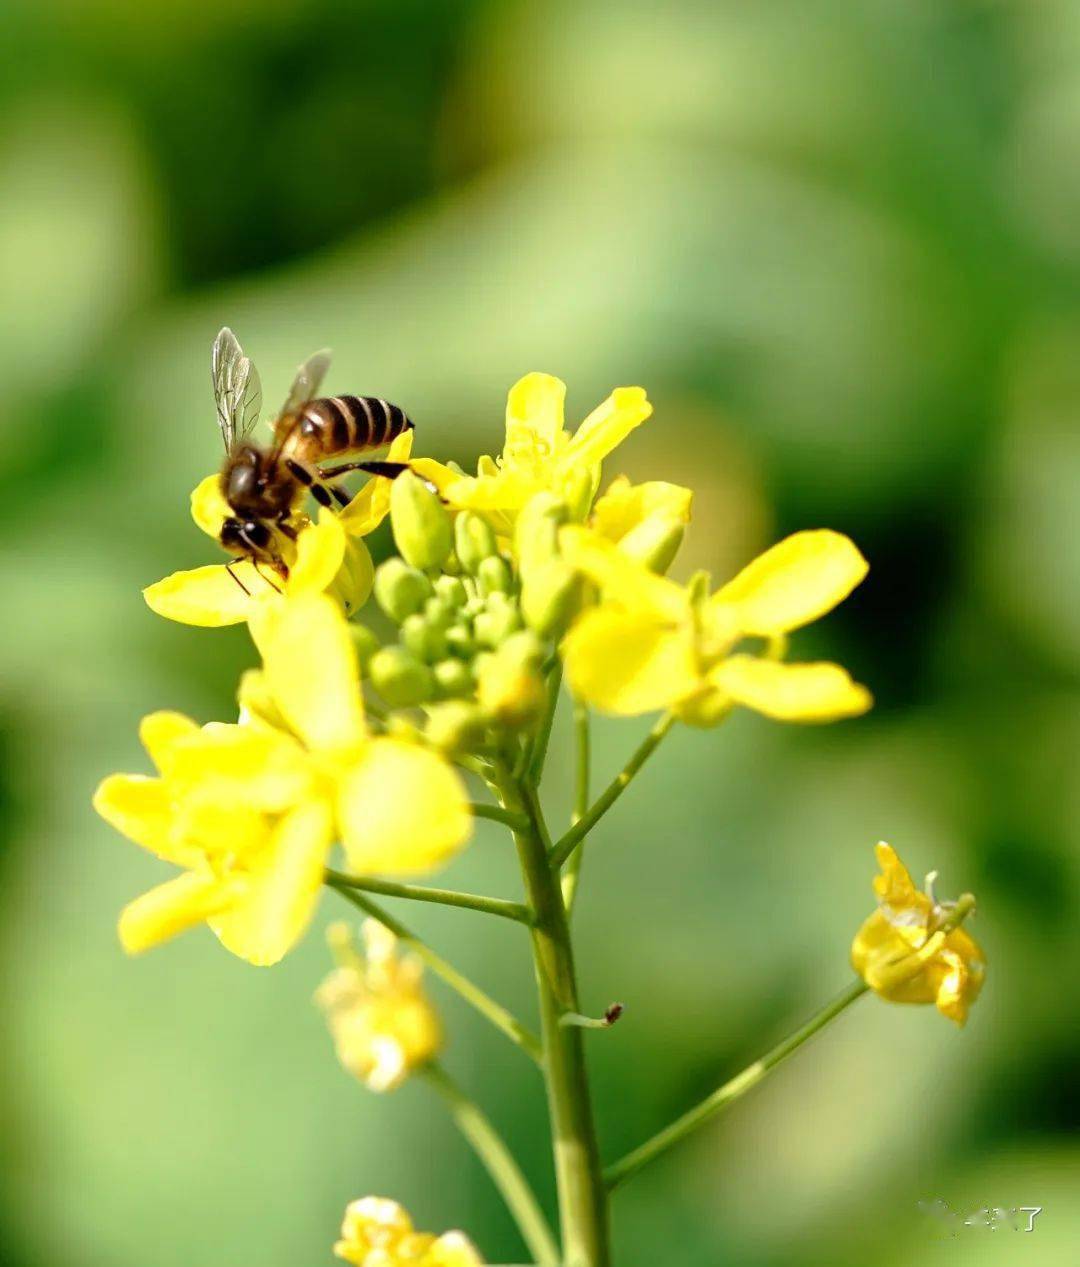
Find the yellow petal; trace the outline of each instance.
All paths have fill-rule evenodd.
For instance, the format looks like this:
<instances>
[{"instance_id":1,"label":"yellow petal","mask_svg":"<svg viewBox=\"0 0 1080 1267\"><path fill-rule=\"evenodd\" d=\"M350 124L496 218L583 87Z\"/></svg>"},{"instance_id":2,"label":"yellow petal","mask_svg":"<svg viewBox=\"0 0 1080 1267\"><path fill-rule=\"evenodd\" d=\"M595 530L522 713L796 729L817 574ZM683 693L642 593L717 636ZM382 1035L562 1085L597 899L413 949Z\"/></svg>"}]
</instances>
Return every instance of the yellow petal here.
<instances>
[{"instance_id":1,"label":"yellow petal","mask_svg":"<svg viewBox=\"0 0 1080 1267\"><path fill-rule=\"evenodd\" d=\"M731 606L743 634L757 636L778 635L798 628L820 617L841 602L864 579L869 566L853 542L844 535L828 530L800 531L772 547L742 570L736 577L713 596L711 603Z\"/></svg>"},{"instance_id":2,"label":"yellow petal","mask_svg":"<svg viewBox=\"0 0 1080 1267\"><path fill-rule=\"evenodd\" d=\"M879 842L875 847L875 855L882 874L875 877L872 883L875 893L882 904L897 910L925 905L928 913L931 904L928 896L917 889L908 871L891 846L885 842Z\"/></svg>"},{"instance_id":3,"label":"yellow petal","mask_svg":"<svg viewBox=\"0 0 1080 1267\"><path fill-rule=\"evenodd\" d=\"M220 627L240 623L248 618L254 606L253 597L272 592L267 579L257 573L249 560L237 560L231 565L233 576L229 575L225 565L210 565L190 570L176 572L144 589L143 596L151 610L171 620L202 627Z\"/></svg>"},{"instance_id":4,"label":"yellow petal","mask_svg":"<svg viewBox=\"0 0 1080 1267\"><path fill-rule=\"evenodd\" d=\"M357 660L348 625L340 609L326 596L307 594L279 606L268 619L262 620L257 638L263 657L266 681L284 719L312 750L340 750L361 743L366 735Z\"/></svg>"},{"instance_id":5,"label":"yellow petal","mask_svg":"<svg viewBox=\"0 0 1080 1267\"><path fill-rule=\"evenodd\" d=\"M392 480L381 476L372 476L338 516L347 533L352 537L368 535L376 529L389 512ZM414 434L411 429L399 435L391 444L386 457L386 461L405 462L410 458ZM411 466L419 475L418 463L428 463L447 472L453 478L459 477L453 472L430 459L420 459ZM423 478L431 479L431 475L423 474Z\"/></svg>"},{"instance_id":6,"label":"yellow petal","mask_svg":"<svg viewBox=\"0 0 1080 1267\"><path fill-rule=\"evenodd\" d=\"M103 819L129 839L165 860L183 866L195 866L202 860L202 852L178 836L175 816L167 789L162 779L133 775L115 774L103 780L94 794L93 807Z\"/></svg>"},{"instance_id":7,"label":"yellow petal","mask_svg":"<svg viewBox=\"0 0 1080 1267\"><path fill-rule=\"evenodd\" d=\"M672 628L645 614L604 606L588 611L565 638L562 649L565 670L573 693L603 711L623 715L632 715L667 707L694 692L701 685L689 626Z\"/></svg>"},{"instance_id":8,"label":"yellow petal","mask_svg":"<svg viewBox=\"0 0 1080 1267\"><path fill-rule=\"evenodd\" d=\"M216 473L203 479L192 492L190 501L192 517L199 528L217 541L219 537L222 525L225 519L234 515L222 491L220 474Z\"/></svg>"},{"instance_id":9,"label":"yellow petal","mask_svg":"<svg viewBox=\"0 0 1080 1267\"><path fill-rule=\"evenodd\" d=\"M198 733L199 728L197 723L183 714L162 710L146 716L142 719L139 729L140 740L158 770L163 774L167 773L176 744L181 740Z\"/></svg>"},{"instance_id":10,"label":"yellow petal","mask_svg":"<svg viewBox=\"0 0 1080 1267\"><path fill-rule=\"evenodd\" d=\"M326 508L321 508L318 524L311 524L301 531L296 542L296 556L286 583L286 591L290 597L306 594L321 593L331 584L342 566L346 544L345 532L336 515Z\"/></svg>"},{"instance_id":11,"label":"yellow petal","mask_svg":"<svg viewBox=\"0 0 1080 1267\"><path fill-rule=\"evenodd\" d=\"M602 536L617 543L655 515L682 524L689 523L693 495L692 490L658 480L634 485L624 475L613 480L605 494L597 500L588 524Z\"/></svg>"},{"instance_id":12,"label":"yellow petal","mask_svg":"<svg viewBox=\"0 0 1080 1267\"><path fill-rule=\"evenodd\" d=\"M181 802L188 800L196 804L268 813L282 812L309 793L313 775L311 762L298 743L288 735L263 727L214 723L202 728L196 736L177 744L172 756L170 789Z\"/></svg>"},{"instance_id":13,"label":"yellow petal","mask_svg":"<svg viewBox=\"0 0 1080 1267\"><path fill-rule=\"evenodd\" d=\"M471 833L472 823L464 788L454 769L432 752L395 739L373 739L340 781L338 815L343 843L351 869L358 874L386 873L407 875L428 872L448 861L464 844Z\"/></svg>"},{"instance_id":14,"label":"yellow petal","mask_svg":"<svg viewBox=\"0 0 1080 1267\"><path fill-rule=\"evenodd\" d=\"M226 949L258 967L277 963L304 933L315 911L333 831L332 815L326 802L311 801L285 814L261 851L247 863L239 895L227 911L209 920L212 928Z\"/></svg>"},{"instance_id":15,"label":"yellow petal","mask_svg":"<svg viewBox=\"0 0 1080 1267\"><path fill-rule=\"evenodd\" d=\"M843 668L831 663L790 664L743 655L737 655L724 660L709 672L709 681L736 702L778 720L810 722L822 722L858 715L870 708L873 699L866 688L854 682Z\"/></svg>"},{"instance_id":16,"label":"yellow petal","mask_svg":"<svg viewBox=\"0 0 1080 1267\"><path fill-rule=\"evenodd\" d=\"M652 408L643 389L639 387L618 388L581 423L567 448L562 461L563 468L582 465L589 467L597 465L625 439L631 432L651 415Z\"/></svg>"},{"instance_id":17,"label":"yellow petal","mask_svg":"<svg viewBox=\"0 0 1080 1267\"><path fill-rule=\"evenodd\" d=\"M506 452L509 457L518 444L535 453L554 455L557 440L563 429L566 386L561 380L545 373L534 372L524 376L512 387L508 395L506 414Z\"/></svg>"},{"instance_id":18,"label":"yellow petal","mask_svg":"<svg viewBox=\"0 0 1080 1267\"><path fill-rule=\"evenodd\" d=\"M690 606L686 590L674 582L653 573L643 564L625 554L613 543L586 528L568 526L560 530L559 539L563 559L582 572L600 588L605 602L613 602L623 607L672 622L685 622L689 620Z\"/></svg>"},{"instance_id":19,"label":"yellow petal","mask_svg":"<svg viewBox=\"0 0 1080 1267\"><path fill-rule=\"evenodd\" d=\"M129 904L121 914L118 927L121 943L128 954L137 954L162 943L204 921L231 901L230 889L211 874L188 872L151 890Z\"/></svg>"},{"instance_id":20,"label":"yellow petal","mask_svg":"<svg viewBox=\"0 0 1080 1267\"><path fill-rule=\"evenodd\" d=\"M346 613L350 615L362 607L370 595L374 584L374 565L366 543L360 538L347 538L341 570L328 592L341 603Z\"/></svg>"}]
</instances>

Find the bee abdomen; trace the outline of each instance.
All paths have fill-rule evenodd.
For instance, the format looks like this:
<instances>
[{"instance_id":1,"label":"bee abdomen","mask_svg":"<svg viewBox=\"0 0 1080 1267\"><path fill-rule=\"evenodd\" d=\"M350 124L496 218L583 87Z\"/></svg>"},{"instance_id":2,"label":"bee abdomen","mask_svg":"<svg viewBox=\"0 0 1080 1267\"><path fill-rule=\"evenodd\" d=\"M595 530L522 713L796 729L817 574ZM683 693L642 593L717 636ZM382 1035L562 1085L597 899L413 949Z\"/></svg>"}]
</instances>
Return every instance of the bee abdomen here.
<instances>
[{"instance_id":1,"label":"bee abdomen","mask_svg":"<svg viewBox=\"0 0 1080 1267\"><path fill-rule=\"evenodd\" d=\"M302 408L284 447L292 456L309 461L350 451L377 448L387 444L414 425L400 407L380 398L351 396L321 398L310 401Z\"/></svg>"}]
</instances>

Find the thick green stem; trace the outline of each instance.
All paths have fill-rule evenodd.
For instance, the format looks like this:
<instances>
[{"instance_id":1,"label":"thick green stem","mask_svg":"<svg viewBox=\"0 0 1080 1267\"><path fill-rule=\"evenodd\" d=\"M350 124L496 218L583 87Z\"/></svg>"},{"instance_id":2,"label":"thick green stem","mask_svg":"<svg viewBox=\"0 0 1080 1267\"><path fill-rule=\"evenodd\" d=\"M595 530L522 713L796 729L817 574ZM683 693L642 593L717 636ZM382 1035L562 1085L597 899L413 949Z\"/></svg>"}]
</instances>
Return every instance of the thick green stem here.
<instances>
[{"instance_id":1,"label":"thick green stem","mask_svg":"<svg viewBox=\"0 0 1080 1267\"><path fill-rule=\"evenodd\" d=\"M868 986L859 978L806 1023L760 1059L731 1079L662 1131L605 1170L604 1179L610 1191L733 1102L758 1083L774 1068L817 1033L868 990Z\"/></svg>"},{"instance_id":2,"label":"thick green stem","mask_svg":"<svg viewBox=\"0 0 1080 1267\"><path fill-rule=\"evenodd\" d=\"M506 918L527 924L531 924L531 913L525 905L507 900L443 889L381 880L371 877L360 877L326 869L326 881L339 889L346 888L380 895L469 909Z\"/></svg>"},{"instance_id":3,"label":"thick green stem","mask_svg":"<svg viewBox=\"0 0 1080 1267\"><path fill-rule=\"evenodd\" d=\"M625 766L597 800L554 846L551 857L553 866L560 868L578 847L599 820L621 795L645 762L674 724L674 714L668 713L663 715L639 746Z\"/></svg>"},{"instance_id":4,"label":"thick green stem","mask_svg":"<svg viewBox=\"0 0 1080 1267\"><path fill-rule=\"evenodd\" d=\"M560 1255L547 1221L531 1188L505 1143L483 1111L451 1078L441 1066L433 1062L423 1070L426 1080L444 1100L454 1122L475 1151L504 1200L515 1221L532 1257L539 1267L559 1267Z\"/></svg>"},{"instance_id":5,"label":"thick green stem","mask_svg":"<svg viewBox=\"0 0 1080 1267\"><path fill-rule=\"evenodd\" d=\"M610 1267L606 1192L602 1181L584 1053L583 1030L561 1024L564 1014L580 1012L569 928L557 874L550 865L542 820L538 817L534 787L520 787L504 774L499 786L506 804L529 815L529 829L514 835L534 917L533 948L540 1003L545 1071L553 1139L565 1267Z\"/></svg>"},{"instance_id":6,"label":"thick green stem","mask_svg":"<svg viewBox=\"0 0 1080 1267\"><path fill-rule=\"evenodd\" d=\"M510 1013L434 951L423 941L362 892L327 878L326 883L351 903L379 922L413 950L429 968L496 1027L527 1053L533 1060L542 1065L543 1057L540 1040Z\"/></svg>"},{"instance_id":7,"label":"thick green stem","mask_svg":"<svg viewBox=\"0 0 1080 1267\"><path fill-rule=\"evenodd\" d=\"M577 824L587 813L589 802L590 764L591 754L590 717L587 704L581 701L575 701L574 710L575 759L575 789L571 825ZM563 900L569 917L572 912L577 895L584 855L584 841L570 856L562 880Z\"/></svg>"}]
</instances>

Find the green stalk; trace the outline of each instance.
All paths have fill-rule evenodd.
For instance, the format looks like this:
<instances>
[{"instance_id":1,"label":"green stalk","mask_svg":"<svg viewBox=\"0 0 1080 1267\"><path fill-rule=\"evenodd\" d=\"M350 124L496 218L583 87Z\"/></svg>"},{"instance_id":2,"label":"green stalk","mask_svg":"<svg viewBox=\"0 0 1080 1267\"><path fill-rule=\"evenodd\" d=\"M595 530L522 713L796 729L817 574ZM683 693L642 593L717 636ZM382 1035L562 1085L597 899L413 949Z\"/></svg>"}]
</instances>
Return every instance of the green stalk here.
<instances>
[{"instance_id":1,"label":"green stalk","mask_svg":"<svg viewBox=\"0 0 1080 1267\"><path fill-rule=\"evenodd\" d=\"M673 714L667 713L660 718L620 772L596 801L554 846L551 857L552 865L559 869L574 852L599 820L620 796L670 729L676 720Z\"/></svg>"},{"instance_id":2,"label":"green stalk","mask_svg":"<svg viewBox=\"0 0 1080 1267\"><path fill-rule=\"evenodd\" d=\"M577 824L587 813L589 802L590 766L591 754L590 717L588 707L583 701L575 701L574 708L575 759L575 785L574 806L571 818L571 826ZM577 895L584 855L584 843L570 855L562 880L562 892L568 918L571 914Z\"/></svg>"},{"instance_id":3,"label":"green stalk","mask_svg":"<svg viewBox=\"0 0 1080 1267\"><path fill-rule=\"evenodd\" d=\"M327 877L326 883L337 891L348 901L384 926L417 954L428 967L497 1028L525 1051L538 1064L543 1064L543 1055L539 1039L513 1016L510 1012L495 1001L380 906L361 892Z\"/></svg>"},{"instance_id":4,"label":"green stalk","mask_svg":"<svg viewBox=\"0 0 1080 1267\"><path fill-rule=\"evenodd\" d=\"M349 875L328 868L325 873L326 881L339 890L345 888L387 896L470 909L527 924L531 924L531 913L525 905L501 899L444 889Z\"/></svg>"},{"instance_id":5,"label":"green stalk","mask_svg":"<svg viewBox=\"0 0 1080 1267\"><path fill-rule=\"evenodd\" d=\"M518 787L504 771L499 784L505 803L515 810L523 810L530 819L529 828L514 835L534 917L533 950L540 1003L544 1065L552 1131L565 1267L610 1267L606 1192L602 1180L584 1053L583 1029L561 1024L564 1014L580 1012L569 928L557 873L550 866L544 828L533 786Z\"/></svg>"},{"instance_id":6,"label":"green stalk","mask_svg":"<svg viewBox=\"0 0 1080 1267\"><path fill-rule=\"evenodd\" d=\"M473 801L470 805L470 811L475 818L481 818L501 823L513 830L520 827L524 823L522 819L511 814L501 807ZM476 771L482 775L483 771Z\"/></svg>"},{"instance_id":7,"label":"green stalk","mask_svg":"<svg viewBox=\"0 0 1080 1267\"><path fill-rule=\"evenodd\" d=\"M763 1057L735 1076L674 1122L604 1171L604 1180L609 1190L613 1190L639 1170L743 1095L764 1078L767 1074L839 1015L870 988L859 978L806 1023L786 1038Z\"/></svg>"},{"instance_id":8,"label":"green stalk","mask_svg":"<svg viewBox=\"0 0 1080 1267\"><path fill-rule=\"evenodd\" d=\"M443 1099L455 1124L472 1147L494 1183L516 1223L530 1254L539 1267L560 1267L560 1254L546 1219L533 1192L504 1141L481 1109L453 1080L441 1066L433 1062L421 1070L425 1079Z\"/></svg>"}]
</instances>

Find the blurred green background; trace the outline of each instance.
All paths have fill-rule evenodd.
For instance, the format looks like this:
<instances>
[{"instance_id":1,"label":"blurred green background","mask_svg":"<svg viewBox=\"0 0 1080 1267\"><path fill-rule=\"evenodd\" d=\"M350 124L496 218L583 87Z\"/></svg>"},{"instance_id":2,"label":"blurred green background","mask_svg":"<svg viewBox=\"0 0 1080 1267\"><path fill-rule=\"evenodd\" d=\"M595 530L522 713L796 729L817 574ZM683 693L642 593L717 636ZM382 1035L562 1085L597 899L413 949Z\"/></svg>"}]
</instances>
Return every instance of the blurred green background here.
<instances>
[{"instance_id":1,"label":"blurred green background","mask_svg":"<svg viewBox=\"0 0 1080 1267\"><path fill-rule=\"evenodd\" d=\"M339 1071L310 995L328 962L319 930L276 971L251 970L199 932L134 963L116 945L115 912L159 876L156 865L93 818L88 796L105 771L146 768L134 734L139 715L160 706L227 718L237 672L253 658L244 634L172 627L147 612L139 587L169 571L217 557L187 516L188 489L220 460L206 366L212 335L227 321L257 360L274 403L301 357L327 343L337 351L330 387L398 399L419 423L423 451L464 460L497 446L506 387L530 368L566 378L574 422L616 384L645 384L657 411L606 470L693 484L696 518L679 566L725 576L784 531L827 524L853 535L873 563L869 579L836 615L797 638L797 655L835 654L877 693L869 718L825 729L784 728L742 715L715 732L677 734L596 836L578 919L586 1005L626 1002L625 1020L590 1042L605 1153L613 1159L757 1055L847 981L847 943L871 904L872 842L889 838L917 873L939 866L943 892L976 891L990 983L963 1034L934 1014L865 1000L761 1089L616 1196L619 1266L1075 1262L1080 1228L1080 778L1080 357L1080 6L1060 0L811 0L517 3L255 0L10 0L0 51L0 481L0 705L4 1011L0 1259L17 1267L220 1267L325 1264L345 1201L370 1191L402 1199L425 1228L465 1227L492 1262L521 1260L520 1244L483 1175L421 1084L375 1099ZM541 1086L520 1056L440 990L452 1042L446 1062L486 1103L550 1199ZM440 910L408 910L409 921L523 1012L532 990L524 943L511 927ZM937 1197L957 1208L1044 1206L1033 1231L937 1237L916 1206ZM497 828L485 823L446 883L515 895L514 866ZM641 729L628 722L597 729L597 771L616 769ZM561 821L571 754L560 727L545 789ZM319 924L344 911L328 893Z\"/></svg>"}]
</instances>

